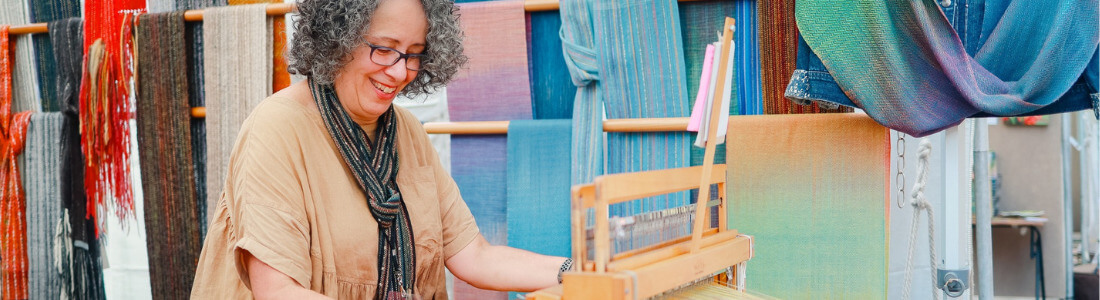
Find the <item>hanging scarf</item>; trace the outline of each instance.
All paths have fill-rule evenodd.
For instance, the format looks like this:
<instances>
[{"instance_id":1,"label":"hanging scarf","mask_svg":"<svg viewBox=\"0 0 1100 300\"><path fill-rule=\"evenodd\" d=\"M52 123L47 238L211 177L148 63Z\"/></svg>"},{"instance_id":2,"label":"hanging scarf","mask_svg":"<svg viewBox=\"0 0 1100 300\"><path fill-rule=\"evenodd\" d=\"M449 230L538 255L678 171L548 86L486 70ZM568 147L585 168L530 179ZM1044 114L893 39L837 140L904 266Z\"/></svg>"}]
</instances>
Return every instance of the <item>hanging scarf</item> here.
<instances>
[{"instance_id":1,"label":"hanging scarf","mask_svg":"<svg viewBox=\"0 0 1100 300\"><path fill-rule=\"evenodd\" d=\"M26 299L28 290L28 265L26 247L25 201L16 157L23 151L27 126L31 112L11 113L12 99L12 49L8 39L9 26L3 24L0 28L0 251L2 270L0 284L3 299Z\"/></svg>"},{"instance_id":2,"label":"hanging scarf","mask_svg":"<svg viewBox=\"0 0 1100 300\"><path fill-rule=\"evenodd\" d=\"M366 133L358 124L354 123L340 104L333 85L318 85L310 78L309 83L315 100L328 130L339 150L346 165L352 172L367 198L369 209L378 224L379 237L378 254L378 281L375 299L388 299L395 296L405 297L412 293L415 282L415 251L409 215L396 183L396 176L398 172L398 158L395 147L396 131L396 117L392 107L379 118L377 133L374 145L369 141Z\"/></svg>"},{"instance_id":3,"label":"hanging scarf","mask_svg":"<svg viewBox=\"0 0 1100 300\"><path fill-rule=\"evenodd\" d=\"M111 208L119 218L124 220L135 216L129 161L130 135L129 122L132 103L129 85L133 76L133 58L132 23L134 14L144 10L145 0L87 0L85 10L85 49L87 54L85 64L85 75L82 79L79 108L82 151L86 159L84 184L88 198L87 217L94 217L107 203L108 198L115 200ZM97 228L102 228L102 221Z\"/></svg>"}]
</instances>

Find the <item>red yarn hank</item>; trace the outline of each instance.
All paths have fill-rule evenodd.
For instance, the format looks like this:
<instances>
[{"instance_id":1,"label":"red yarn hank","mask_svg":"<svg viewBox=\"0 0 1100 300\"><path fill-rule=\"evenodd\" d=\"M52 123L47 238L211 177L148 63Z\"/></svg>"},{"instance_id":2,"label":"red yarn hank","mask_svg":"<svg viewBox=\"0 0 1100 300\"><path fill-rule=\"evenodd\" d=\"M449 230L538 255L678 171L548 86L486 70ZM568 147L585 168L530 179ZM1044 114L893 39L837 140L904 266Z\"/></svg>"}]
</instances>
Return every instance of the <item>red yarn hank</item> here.
<instances>
[{"instance_id":1,"label":"red yarn hank","mask_svg":"<svg viewBox=\"0 0 1100 300\"><path fill-rule=\"evenodd\" d=\"M88 0L85 4L85 58L79 105L79 112L82 152L86 159L84 184L88 201L86 218L103 220L97 216L100 210L111 209L120 220L135 218L135 210L131 180L130 157L130 133L129 120L132 109L131 86L133 75L133 15L145 11L145 0ZM97 236L102 227L102 222L97 222Z\"/></svg>"},{"instance_id":2,"label":"red yarn hank","mask_svg":"<svg viewBox=\"0 0 1100 300\"><path fill-rule=\"evenodd\" d=\"M28 299L28 268L26 222L25 215L26 203L17 162L18 155L23 151L26 134L31 112L23 112L12 115L11 111L12 99L12 45L9 41L9 26L4 25L0 27L0 255L3 259L0 263L2 270L0 285L1 299Z\"/></svg>"}]
</instances>

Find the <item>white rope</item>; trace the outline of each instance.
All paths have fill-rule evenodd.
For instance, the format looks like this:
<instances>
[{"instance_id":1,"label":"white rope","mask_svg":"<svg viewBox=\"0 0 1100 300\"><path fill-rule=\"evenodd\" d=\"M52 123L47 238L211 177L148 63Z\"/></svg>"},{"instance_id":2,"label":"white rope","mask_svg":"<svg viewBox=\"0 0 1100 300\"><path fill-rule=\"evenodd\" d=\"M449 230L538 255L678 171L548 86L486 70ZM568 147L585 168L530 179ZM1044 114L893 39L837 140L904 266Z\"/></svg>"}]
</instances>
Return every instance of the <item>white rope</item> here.
<instances>
[{"instance_id":1,"label":"white rope","mask_svg":"<svg viewBox=\"0 0 1100 300\"><path fill-rule=\"evenodd\" d=\"M911 291L913 267L913 258L915 250L917 230L917 225L919 222L920 212L926 209L928 216L928 236L931 282L934 288L937 282L936 277L937 268L935 247L934 214L931 205L926 199L924 194L924 190L927 184L928 170L932 144L929 138L922 138L919 145L918 156L918 178L914 185L914 189L910 204L914 207L909 242L909 251L906 264L905 279L903 294L903 299L910 299ZM939 299L939 292L934 289L933 292L934 299Z\"/></svg>"}]
</instances>

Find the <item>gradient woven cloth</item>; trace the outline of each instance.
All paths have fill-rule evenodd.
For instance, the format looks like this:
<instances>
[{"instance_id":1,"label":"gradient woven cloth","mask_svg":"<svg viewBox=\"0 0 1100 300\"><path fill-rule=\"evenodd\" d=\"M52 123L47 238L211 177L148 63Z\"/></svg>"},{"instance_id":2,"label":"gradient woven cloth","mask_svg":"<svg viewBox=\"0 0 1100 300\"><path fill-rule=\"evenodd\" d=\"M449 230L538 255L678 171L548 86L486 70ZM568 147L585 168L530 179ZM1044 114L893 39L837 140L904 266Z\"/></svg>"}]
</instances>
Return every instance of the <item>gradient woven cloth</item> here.
<instances>
[{"instance_id":1,"label":"gradient woven cloth","mask_svg":"<svg viewBox=\"0 0 1100 300\"><path fill-rule=\"evenodd\" d=\"M60 112L35 113L31 116L23 158L23 182L26 193L26 201L28 268L28 294L31 299L59 299L60 295L62 278L55 265L54 249L56 228L62 214L61 193L61 143L64 118Z\"/></svg>"},{"instance_id":2,"label":"gradient woven cloth","mask_svg":"<svg viewBox=\"0 0 1100 300\"><path fill-rule=\"evenodd\" d=\"M887 284L890 159L890 131L862 114L799 114L794 115L741 116L731 118L727 140L727 178L728 212L730 228L754 236L756 256L750 261L747 276L753 290L783 299L882 299L887 297Z\"/></svg>"},{"instance_id":3,"label":"gradient woven cloth","mask_svg":"<svg viewBox=\"0 0 1100 300\"><path fill-rule=\"evenodd\" d=\"M935 0L879 1L801 0L796 7L796 19L802 36L852 102L884 126L915 136L924 136L954 125L965 118L981 114L1004 116L1019 115L1042 111L1050 106L1057 109L1044 113L1054 113L1095 107L1087 97L1058 101L1073 85L1097 53L1098 33L1098 1L1068 1L1070 0L993 2L986 3L986 20L980 38L985 42L970 52Z\"/></svg>"},{"instance_id":4,"label":"gradient woven cloth","mask_svg":"<svg viewBox=\"0 0 1100 300\"><path fill-rule=\"evenodd\" d=\"M12 61L12 93L13 99L12 112L31 111L41 111L42 106L39 95L38 78L35 73L35 58L31 43L31 34L8 36L14 50ZM26 9L24 0L0 0L0 20L0 24L19 25L30 23L29 13Z\"/></svg>"},{"instance_id":5,"label":"gradient woven cloth","mask_svg":"<svg viewBox=\"0 0 1100 300\"><path fill-rule=\"evenodd\" d=\"M32 34L36 63L37 76L39 84L42 111L61 111L57 93L58 75L50 36L46 34ZM30 0L26 2L29 8L31 23L47 23L67 18L81 16L81 0Z\"/></svg>"},{"instance_id":6,"label":"gradient woven cloth","mask_svg":"<svg viewBox=\"0 0 1100 300\"><path fill-rule=\"evenodd\" d=\"M209 8L204 11L203 39L204 45L204 82L206 109L206 147L207 151L206 170L206 215L211 216L222 194L230 155L241 125L255 106L272 93L271 49L272 45L271 20L266 15L264 4Z\"/></svg>"},{"instance_id":7,"label":"gradient woven cloth","mask_svg":"<svg viewBox=\"0 0 1100 300\"><path fill-rule=\"evenodd\" d=\"M462 70L446 88L451 121L528 120L533 118L528 62L526 22L522 1L491 1L459 4L460 25L465 35L464 54L469 57L468 67ZM493 245L505 245L507 241L506 204L506 138L502 135L451 135L451 173L474 217L483 236ZM507 293L477 289L460 280L455 280L455 297L461 299L507 299Z\"/></svg>"},{"instance_id":8,"label":"gradient woven cloth","mask_svg":"<svg viewBox=\"0 0 1100 300\"><path fill-rule=\"evenodd\" d=\"M144 208L144 214L152 294L155 299L189 299L197 262L202 245L198 201L195 197L194 175L191 149L189 93L187 83L187 61L183 12L144 14L139 17L136 33L138 65L136 113Z\"/></svg>"}]
</instances>

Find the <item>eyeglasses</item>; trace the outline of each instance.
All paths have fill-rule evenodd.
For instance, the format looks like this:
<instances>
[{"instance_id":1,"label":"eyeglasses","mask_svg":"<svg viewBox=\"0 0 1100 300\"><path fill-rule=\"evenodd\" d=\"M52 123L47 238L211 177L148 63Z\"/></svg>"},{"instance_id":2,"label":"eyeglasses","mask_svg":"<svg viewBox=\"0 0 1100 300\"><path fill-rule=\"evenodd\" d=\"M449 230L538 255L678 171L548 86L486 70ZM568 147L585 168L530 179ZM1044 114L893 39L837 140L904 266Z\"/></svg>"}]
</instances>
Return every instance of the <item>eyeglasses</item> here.
<instances>
[{"instance_id":1,"label":"eyeglasses","mask_svg":"<svg viewBox=\"0 0 1100 300\"><path fill-rule=\"evenodd\" d=\"M371 49L370 57L373 62L379 65L386 66L392 66L402 59L405 59L406 69L414 71L420 71L421 58L426 55L422 53L403 53L395 49L387 47L374 45L368 42L366 43Z\"/></svg>"}]
</instances>

